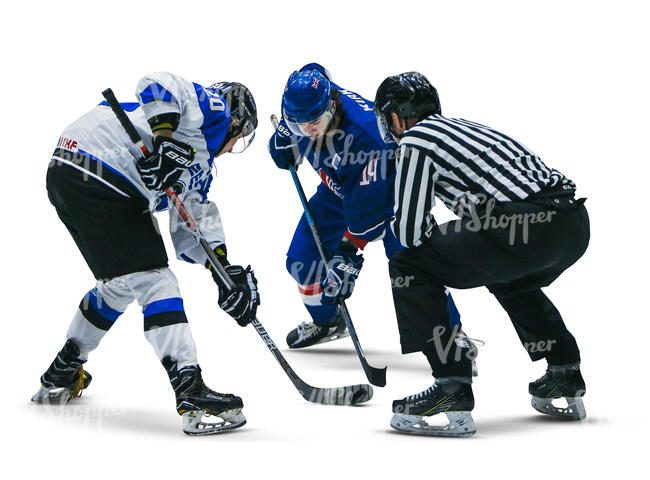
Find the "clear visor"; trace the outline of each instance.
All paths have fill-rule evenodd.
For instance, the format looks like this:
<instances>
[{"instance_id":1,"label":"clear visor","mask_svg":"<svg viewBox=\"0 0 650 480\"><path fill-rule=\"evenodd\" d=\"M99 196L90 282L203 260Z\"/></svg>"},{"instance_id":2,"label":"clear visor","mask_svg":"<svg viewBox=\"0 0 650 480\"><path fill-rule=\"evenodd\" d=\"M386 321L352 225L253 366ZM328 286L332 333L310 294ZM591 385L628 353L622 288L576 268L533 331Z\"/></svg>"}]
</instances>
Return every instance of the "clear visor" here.
<instances>
[{"instance_id":1,"label":"clear visor","mask_svg":"<svg viewBox=\"0 0 650 480\"><path fill-rule=\"evenodd\" d=\"M285 119L288 127L293 134L302 137L306 136L315 139L325 134L330 123L333 117L333 113L332 109L329 109L315 120L309 122L299 123L289 121Z\"/></svg>"},{"instance_id":2,"label":"clear visor","mask_svg":"<svg viewBox=\"0 0 650 480\"><path fill-rule=\"evenodd\" d=\"M391 131L386 117L384 114L376 110L375 111L376 116L378 129L381 136L383 140L387 143L395 143L397 140Z\"/></svg>"},{"instance_id":3,"label":"clear visor","mask_svg":"<svg viewBox=\"0 0 650 480\"><path fill-rule=\"evenodd\" d=\"M253 140L255 136L255 128L251 122L247 121L239 137L232 148L231 153L237 154L241 153L249 147Z\"/></svg>"}]
</instances>

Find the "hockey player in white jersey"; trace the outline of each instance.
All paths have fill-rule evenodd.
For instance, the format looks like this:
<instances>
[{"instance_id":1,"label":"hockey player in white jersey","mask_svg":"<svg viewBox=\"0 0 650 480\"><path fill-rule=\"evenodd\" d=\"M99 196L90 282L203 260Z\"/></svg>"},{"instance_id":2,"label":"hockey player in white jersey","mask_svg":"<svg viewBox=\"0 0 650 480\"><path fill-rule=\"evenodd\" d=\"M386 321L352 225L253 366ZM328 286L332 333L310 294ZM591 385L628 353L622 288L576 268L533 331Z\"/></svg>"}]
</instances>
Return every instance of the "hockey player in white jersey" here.
<instances>
[{"instance_id":1,"label":"hockey player in white jersey","mask_svg":"<svg viewBox=\"0 0 650 480\"><path fill-rule=\"evenodd\" d=\"M241 397L214 392L204 384L176 278L169 268L164 245L152 213L167 209L166 188L173 187L199 224L202 233L236 285L232 292L220 288L218 304L243 327L254 319L259 301L257 282L252 270L228 263L224 232L216 205L206 199L213 176L213 159L225 153L243 151L252 141L257 123L257 113L253 96L243 84L224 82L205 87L169 73L160 72L143 76L136 88L138 103L126 103L122 106L153 156L145 159L131 142L109 106L103 102L66 128L52 156L47 175L48 196L97 280L95 287L84 295L68 330L65 344L41 379L41 387L31 400L38 403L66 403L82 393L92 379L82 366L117 319L135 299L142 306L145 335L167 372L176 396L176 409L183 418L183 431L188 434L210 434L241 427L245 422ZM175 214L170 214L170 231L177 257L189 262L207 266L207 257ZM203 415L220 416L220 422L205 423Z\"/></svg>"}]
</instances>

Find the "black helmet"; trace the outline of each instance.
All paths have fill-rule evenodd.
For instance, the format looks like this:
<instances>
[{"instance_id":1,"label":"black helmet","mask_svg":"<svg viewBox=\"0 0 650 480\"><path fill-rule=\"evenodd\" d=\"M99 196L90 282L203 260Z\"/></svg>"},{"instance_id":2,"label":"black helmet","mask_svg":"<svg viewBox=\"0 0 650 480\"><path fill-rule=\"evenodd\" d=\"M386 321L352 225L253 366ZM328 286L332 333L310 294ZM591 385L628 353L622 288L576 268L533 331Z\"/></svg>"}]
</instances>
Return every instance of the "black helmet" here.
<instances>
[{"instance_id":1,"label":"black helmet","mask_svg":"<svg viewBox=\"0 0 650 480\"><path fill-rule=\"evenodd\" d=\"M253 140L255 131L258 125L257 112L255 101L249 89L241 83L233 82L220 82L214 84L209 87L212 91L216 91L221 96L225 99L230 109L230 113L231 119L235 118L239 121L228 133L224 141L224 145L231 139L241 134L243 135L242 140L237 142L242 144L236 152L234 148L232 153L239 153L248 147Z\"/></svg>"},{"instance_id":2,"label":"black helmet","mask_svg":"<svg viewBox=\"0 0 650 480\"><path fill-rule=\"evenodd\" d=\"M417 72L408 72L388 77L381 83L376 93L374 109L380 131L386 141L393 141L389 130L391 113L395 113L402 119L416 118L420 120L430 115L441 113L440 101L436 90L424 75Z\"/></svg>"}]
</instances>

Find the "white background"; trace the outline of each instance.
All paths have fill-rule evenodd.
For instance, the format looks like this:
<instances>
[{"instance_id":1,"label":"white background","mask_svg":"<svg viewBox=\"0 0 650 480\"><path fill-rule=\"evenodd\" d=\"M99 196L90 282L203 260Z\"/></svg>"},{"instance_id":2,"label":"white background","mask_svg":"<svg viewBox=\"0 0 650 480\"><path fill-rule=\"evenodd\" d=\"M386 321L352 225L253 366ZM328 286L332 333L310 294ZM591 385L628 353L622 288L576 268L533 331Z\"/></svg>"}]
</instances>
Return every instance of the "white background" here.
<instances>
[{"instance_id":1,"label":"white background","mask_svg":"<svg viewBox=\"0 0 650 480\"><path fill-rule=\"evenodd\" d=\"M1 21L3 177L2 272L2 454L1 469L13 477L168 478L254 474L285 478L413 475L427 478L562 477L646 474L641 448L647 426L647 301L648 69L647 11L643 2L406 2L228 2L113 2L28 2L5 4ZM587 387L587 421L569 424L542 417L530 408L526 384L542 374L545 366L529 362L504 312L485 289L454 292L467 332L487 342L478 359L480 375L475 383L477 435L465 440L410 437L390 432L391 400L425 389L432 381L426 362L419 354L401 356L382 246L370 245L350 310L371 364L388 366L388 383L367 406L353 408L312 405L302 400L252 328L242 329L217 308L216 289L206 271L173 259L207 383L216 390L235 392L244 398L248 425L232 434L199 438L183 436L166 375L144 338L140 310L132 305L86 364L94 383L77 403L58 415L28 403L41 375L61 346L75 307L95 281L47 199L44 182L47 164L62 128L100 101L100 91L111 86L122 101L133 101L136 82L146 72L168 69L202 85L229 79L247 84L258 102L260 124L255 143L243 156L222 156L210 197L220 206L232 261L254 265L261 287L260 319L282 348L287 331L307 318L291 278L284 270L285 253L301 210L288 173L276 169L266 152L270 114L278 111L284 83L291 71L313 60L330 69L336 82L371 99L384 76L416 69L427 75L440 92L444 114L486 123L519 139L576 182L592 217L592 241L585 256L547 290L580 344ZM319 386L340 386L365 380L349 339L286 355L304 380ZM302 170L306 190L313 191L317 176ZM436 206L440 221L450 217Z\"/></svg>"}]
</instances>

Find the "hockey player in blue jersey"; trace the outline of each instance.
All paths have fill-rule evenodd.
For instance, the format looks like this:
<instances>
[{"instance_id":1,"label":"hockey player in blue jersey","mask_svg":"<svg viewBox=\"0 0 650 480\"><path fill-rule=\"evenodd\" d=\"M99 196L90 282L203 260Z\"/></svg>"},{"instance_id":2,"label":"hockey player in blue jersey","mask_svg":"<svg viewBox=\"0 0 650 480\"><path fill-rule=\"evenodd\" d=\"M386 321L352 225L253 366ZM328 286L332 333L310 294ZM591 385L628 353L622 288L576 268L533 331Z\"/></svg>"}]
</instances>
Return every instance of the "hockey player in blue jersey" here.
<instances>
[{"instance_id":1,"label":"hockey player in blue jersey","mask_svg":"<svg viewBox=\"0 0 650 480\"><path fill-rule=\"evenodd\" d=\"M65 129L52 156L47 175L48 197L77 245L97 281L95 287L83 297L67 333L67 341L41 379L41 387L31 400L38 403L64 403L81 394L91 381L91 376L82 366L118 318L135 299L142 307L145 335L167 372L176 396L176 409L183 418L183 432L194 435L216 433L242 426L245 422L241 397L214 392L204 384L176 278L169 268L166 251L152 212L167 209L166 188L172 187L198 222L203 234L236 285L231 292L220 287L218 304L243 327L254 319L259 299L256 279L251 269L228 263L224 232L216 205L206 198L213 176L213 160L222 154L245 149L252 140L257 123L257 113L253 96L243 84L224 82L205 87L169 73L159 72L144 76L135 88L138 102L122 105L153 157L145 159L131 142L109 106L104 101ZM174 213L170 213L170 232L178 258L205 266L208 258ZM205 414L220 417L221 422L209 423L201 421Z\"/></svg>"},{"instance_id":2,"label":"hockey player in blue jersey","mask_svg":"<svg viewBox=\"0 0 650 480\"><path fill-rule=\"evenodd\" d=\"M268 143L269 153L279 168L286 169L305 158L323 180L309 204L330 263L324 266L305 215L300 220L287 254L286 268L295 280L312 322L303 322L288 334L287 343L290 348L301 348L349 336L344 320L338 312L337 301L350 297L363 262L361 252L369 242L382 240L386 256L390 258L402 248L389 227L393 211L393 186L395 178L395 143L385 143L378 130L372 102L333 83L329 72L319 64L311 63L292 73L287 82L282 99L282 120ZM448 306L452 324L459 324L459 315L449 295Z\"/></svg>"}]
</instances>

